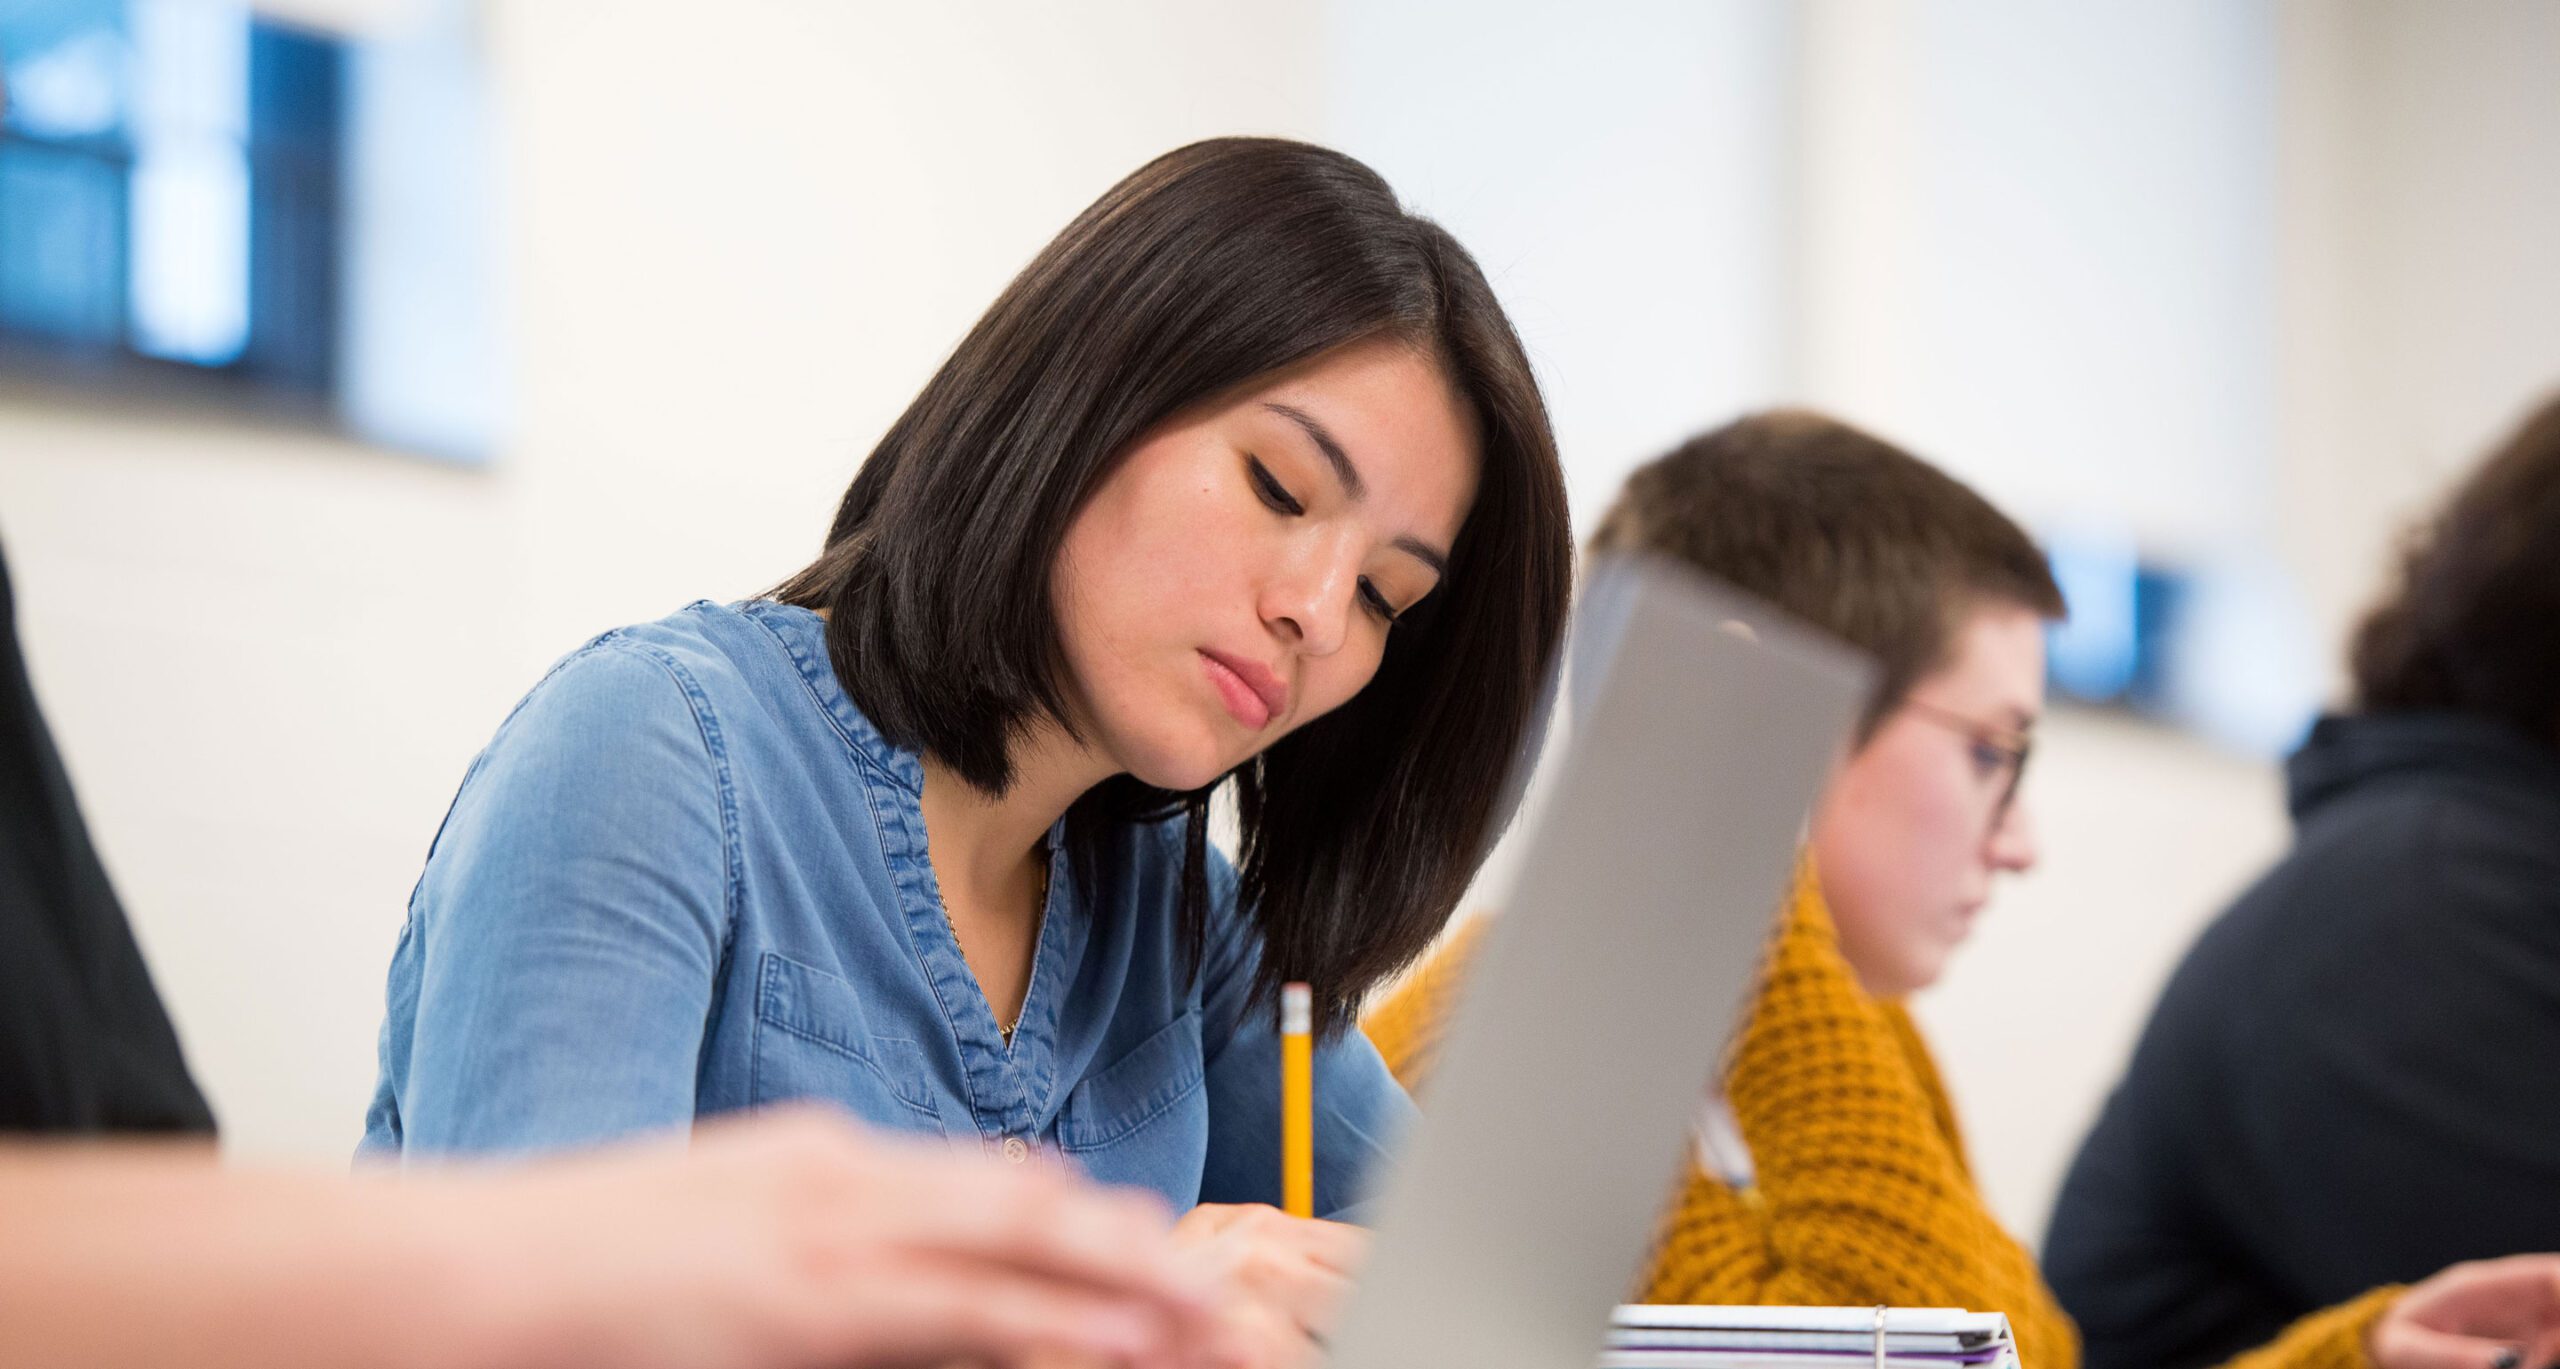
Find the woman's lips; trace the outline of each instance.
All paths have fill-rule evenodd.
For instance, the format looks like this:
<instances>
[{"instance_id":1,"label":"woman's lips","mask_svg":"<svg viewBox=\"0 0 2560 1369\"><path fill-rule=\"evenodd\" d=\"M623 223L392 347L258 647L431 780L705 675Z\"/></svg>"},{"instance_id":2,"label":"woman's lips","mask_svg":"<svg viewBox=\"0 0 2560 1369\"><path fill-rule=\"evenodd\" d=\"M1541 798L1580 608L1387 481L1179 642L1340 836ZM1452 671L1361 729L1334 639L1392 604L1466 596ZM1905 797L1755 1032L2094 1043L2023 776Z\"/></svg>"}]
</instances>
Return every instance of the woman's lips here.
<instances>
[{"instance_id":1,"label":"woman's lips","mask_svg":"<svg viewBox=\"0 0 2560 1369\"><path fill-rule=\"evenodd\" d=\"M1203 649L1204 669L1230 714L1249 732L1261 730L1277 715L1285 696L1277 682L1267 671L1248 662Z\"/></svg>"}]
</instances>

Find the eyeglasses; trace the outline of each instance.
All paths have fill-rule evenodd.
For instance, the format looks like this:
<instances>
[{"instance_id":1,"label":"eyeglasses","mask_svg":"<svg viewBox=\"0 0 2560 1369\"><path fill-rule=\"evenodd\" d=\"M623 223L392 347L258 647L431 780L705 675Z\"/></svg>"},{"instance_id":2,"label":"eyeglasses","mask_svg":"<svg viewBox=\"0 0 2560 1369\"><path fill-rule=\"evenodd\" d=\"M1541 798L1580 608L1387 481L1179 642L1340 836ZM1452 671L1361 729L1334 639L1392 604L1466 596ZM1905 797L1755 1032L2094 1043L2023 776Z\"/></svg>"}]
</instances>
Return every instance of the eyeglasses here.
<instances>
[{"instance_id":1,"label":"eyeglasses","mask_svg":"<svg viewBox=\"0 0 2560 1369\"><path fill-rule=\"evenodd\" d=\"M1902 706L1920 717L1959 734L1969 743L1969 755L1978 776L1987 783L1997 778L2001 781L1998 798L1991 811L1991 830L1997 831L2012 806L2033 747L2033 737L2015 730L1995 726L1918 699L1905 699Z\"/></svg>"}]
</instances>

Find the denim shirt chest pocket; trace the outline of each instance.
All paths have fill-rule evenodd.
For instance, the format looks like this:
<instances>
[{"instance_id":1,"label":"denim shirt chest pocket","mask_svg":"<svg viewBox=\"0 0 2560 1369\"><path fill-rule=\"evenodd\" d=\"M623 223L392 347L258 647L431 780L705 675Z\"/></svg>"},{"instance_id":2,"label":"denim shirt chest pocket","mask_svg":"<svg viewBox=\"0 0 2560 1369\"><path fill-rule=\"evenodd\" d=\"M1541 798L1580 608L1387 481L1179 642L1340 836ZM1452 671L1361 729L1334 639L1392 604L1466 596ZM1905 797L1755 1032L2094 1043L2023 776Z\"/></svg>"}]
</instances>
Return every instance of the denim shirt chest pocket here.
<instances>
[{"instance_id":1,"label":"denim shirt chest pocket","mask_svg":"<svg viewBox=\"0 0 2560 1369\"><path fill-rule=\"evenodd\" d=\"M1098 1181L1155 1188L1183 1207L1195 1200L1202 1180L1209 1125L1199 1013L1193 1008L1078 1083L1067 1096L1057 1122L1056 1144Z\"/></svg>"},{"instance_id":2,"label":"denim shirt chest pocket","mask_svg":"<svg viewBox=\"0 0 2560 1369\"><path fill-rule=\"evenodd\" d=\"M765 952L758 971L750 1101L759 1106L808 1097L835 1102L875 1125L904 1130L944 1131L921 1046L913 1040L871 1034L859 991L850 981L777 953Z\"/></svg>"}]
</instances>

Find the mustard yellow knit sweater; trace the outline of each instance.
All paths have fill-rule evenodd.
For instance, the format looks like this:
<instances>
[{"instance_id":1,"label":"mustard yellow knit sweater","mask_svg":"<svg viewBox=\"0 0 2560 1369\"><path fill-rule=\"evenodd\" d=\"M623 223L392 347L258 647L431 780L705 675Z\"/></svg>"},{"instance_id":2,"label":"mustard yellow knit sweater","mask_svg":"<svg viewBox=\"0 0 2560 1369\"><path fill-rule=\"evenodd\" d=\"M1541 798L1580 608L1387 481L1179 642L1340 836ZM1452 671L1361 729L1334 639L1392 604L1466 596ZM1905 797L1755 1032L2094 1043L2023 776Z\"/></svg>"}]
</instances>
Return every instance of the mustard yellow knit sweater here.
<instances>
[{"instance_id":1,"label":"mustard yellow knit sweater","mask_svg":"<svg viewBox=\"0 0 2560 1369\"><path fill-rule=\"evenodd\" d=\"M1756 1186L1738 1191L1690 1162L1668 1208L1636 1300L1664 1303L1957 1306L2009 1315L2025 1369L2080 1369L2079 1337L2026 1251L1991 1217L1970 1172L1957 1122L1932 1057L1903 1006L1867 996L1841 955L1830 917L1808 870L1763 965L1754 1005L1730 1059L1724 1088L1756 1169ZM1432 1071L1439 1033L1482 932L1482 923L1461 929L1362 1023L1399 1079L1414 1090ZM2234 1360L2224 1369L2365 1369L2364 1334L2397 1290L2380 1288L2352 1302L2304 1318L2267 1346Z\"/></svg>"}]
</instances>

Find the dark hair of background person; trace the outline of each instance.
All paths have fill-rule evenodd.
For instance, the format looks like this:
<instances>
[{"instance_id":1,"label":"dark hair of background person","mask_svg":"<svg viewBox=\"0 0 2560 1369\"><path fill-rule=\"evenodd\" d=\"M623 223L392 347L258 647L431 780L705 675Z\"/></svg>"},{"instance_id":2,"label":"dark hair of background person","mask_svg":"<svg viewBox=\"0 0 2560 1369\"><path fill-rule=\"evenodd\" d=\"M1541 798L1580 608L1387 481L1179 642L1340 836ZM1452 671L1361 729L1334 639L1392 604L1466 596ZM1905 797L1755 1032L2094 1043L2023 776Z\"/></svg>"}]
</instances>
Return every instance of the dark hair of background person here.
<instances>
[{"instance_id":1,"label":"dark hair of background person","mask_svg":"<svg viewBox=\"0 0 2560 1369\"><path fill-rule=\"evenodd\" d=\"M2532 413L2410 538L2403 555L2397 584L2365 619L2353 640L2349 660L2361 710L2449 710L2497 719L2546 744L2560 745L2560 395Z\"/></svg>"},{"instance_id":2,"label":"dark hair of background person","mask_svg":"<svg viewBox=\"0 0 2560 1369\"><path fill-rule=\"evenodd\" d=\"M1919 680L1948 662L1964 617L1985 602L2016 604L2053 621L2066 616L2065 602L2043 555L2020 527L1967 486L1902 449L1842 422L1806 410L1777 410L1750 415L1688 441L1633 473L1590 541L1594 552L1644 552L1682 560L1870 653L1881 665L1877 690L1857 729L1862 744Z\"/></svg>"},{"instance_id":3,"label":"dark hair of background person","mask_svg":"<svg viewBox=\"0 0 2560 1369\"><path fill-rule=\"evenodd\" d=\"M1478 266L1443 228L1403 210L1382 178L1351 157L1295 141L1239 138L1197 142L1150 161L1087 208L1014 279L873 450L844 497L821 556L775 592L783 601L828 611L827 641L837 677L890 741L931 754L981 790L1000 794L1012 780L1011 745L1040 718L1074 726L1050 583L1067 526L1119 457L1160 423L1355 341L1400 338L1437 360L1478 433L1482 465L1474 501L1440 586L1393 625L1376 677L1348 703L1286 737L1234 773L1242 825L1240 904L1266 940L1254 993L1305 979L1338 1029L1365 990L1425 950L1455 907L1502 819L1501 795L1558 648L1569 604L1573 552L1560 467L1545 407L1523 349ZM1068 815L1078 878L1092 879L1091 851L1108 825L1189 815L1181 933L1196 968L1206 917L1205 811L1210 791L1164 792L1122 775L1088 793Z\"/></svg>"}]
</instances>

